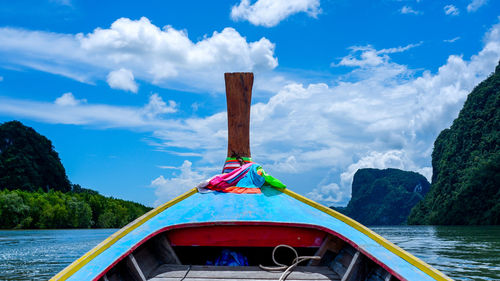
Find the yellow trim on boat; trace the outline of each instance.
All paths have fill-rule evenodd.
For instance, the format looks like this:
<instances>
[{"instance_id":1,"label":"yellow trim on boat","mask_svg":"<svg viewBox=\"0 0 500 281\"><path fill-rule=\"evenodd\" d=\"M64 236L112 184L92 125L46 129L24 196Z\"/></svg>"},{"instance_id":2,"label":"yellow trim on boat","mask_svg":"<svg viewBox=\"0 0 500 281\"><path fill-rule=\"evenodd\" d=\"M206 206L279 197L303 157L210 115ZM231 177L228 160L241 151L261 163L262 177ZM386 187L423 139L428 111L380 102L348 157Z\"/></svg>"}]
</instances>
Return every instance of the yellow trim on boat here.
<instances>
[{"instance_id":1,"label":"yellow trim on boat","mask_svg":"<svg viewBox=\"0 0 500 281\"><path fill-rule=\"evenodd\" d=\"M421 270L428 275L436 280L443 281L453 281L453 280L431 266L397 246L376 233L358 222L334 210L309 199L286 188L285 189L279 189L284 193L308 205L326 213L340 220L364 234L372 239L390 251Z\"/></svg>"},{"instance_id":2,"label":"yellow trim on boat","mask_svg":"<svg viewBox=\"0 0 500 281\"><path fill-rule=\"evenodd\" d=\"M193 188L187 192L162 205L161 205L138 218L106 239L91 250L68 266L56 275L49 280L51 281L62 281L67 279L89 262L107 249L120 239L141 225L166 209L197 193L197 189Z\"/></svg>"}]
</instances>

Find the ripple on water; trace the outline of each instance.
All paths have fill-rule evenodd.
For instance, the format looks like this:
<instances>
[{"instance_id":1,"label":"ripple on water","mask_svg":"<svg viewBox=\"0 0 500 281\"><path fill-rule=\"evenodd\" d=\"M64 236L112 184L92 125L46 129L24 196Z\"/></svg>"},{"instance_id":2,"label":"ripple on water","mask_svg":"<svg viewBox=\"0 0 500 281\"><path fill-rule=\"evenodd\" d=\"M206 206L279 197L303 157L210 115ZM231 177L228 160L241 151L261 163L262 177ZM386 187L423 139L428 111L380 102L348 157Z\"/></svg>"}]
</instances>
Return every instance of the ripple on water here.
<instances>
[{"instance_id":1,"label":"ripple on water","mask_svg":"<svg viewBox=\"0 0 500 281\"><path fill-rule=\"evenodd\" d=\"M106 229L102 230L30 230L0 231L0 280L47 280L75 260L116 231L112 229Z\"/></svg>"},{"instance_id":2,"label":"ripple on water","mask_svg":"<svg viewBox=\"0 0 500 281\"><path fill-rule=\"evenodd\" d=\"M455 226L385 226L371 228L392 242L433 266L447 275L456 280L500 280L500 226Z\"/></svg>"}]
</instances>

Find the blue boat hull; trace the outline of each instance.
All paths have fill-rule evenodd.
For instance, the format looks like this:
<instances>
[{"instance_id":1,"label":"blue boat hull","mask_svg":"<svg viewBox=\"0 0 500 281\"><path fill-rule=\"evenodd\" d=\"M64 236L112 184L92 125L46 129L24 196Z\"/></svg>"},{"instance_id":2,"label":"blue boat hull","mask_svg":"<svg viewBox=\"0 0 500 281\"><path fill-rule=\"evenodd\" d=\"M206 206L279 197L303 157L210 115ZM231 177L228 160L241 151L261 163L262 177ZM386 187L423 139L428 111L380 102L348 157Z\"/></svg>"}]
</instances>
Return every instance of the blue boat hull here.
<instances>
[{"instance_id":1,"label":"blue boat hull","mask_svg":"<svg viewBox=\"0 0 500 281\"><path fill-rule=\"evenodd\" d=\"M369 229L341 214L301 196L287 189L282 191L269 187L262 187L262 194L237 194L213 192L209 193L197 193L195 189L157 208L123 228L55 276L50 280L98 280L119 262L141 245L159 234L175 229L196 225L254 224L292 225L298 227L318 229L333 236L337 237L389 272L396 278L400 280L452 280L445 275L381 237Z\"/></svg>"}]
</instances>

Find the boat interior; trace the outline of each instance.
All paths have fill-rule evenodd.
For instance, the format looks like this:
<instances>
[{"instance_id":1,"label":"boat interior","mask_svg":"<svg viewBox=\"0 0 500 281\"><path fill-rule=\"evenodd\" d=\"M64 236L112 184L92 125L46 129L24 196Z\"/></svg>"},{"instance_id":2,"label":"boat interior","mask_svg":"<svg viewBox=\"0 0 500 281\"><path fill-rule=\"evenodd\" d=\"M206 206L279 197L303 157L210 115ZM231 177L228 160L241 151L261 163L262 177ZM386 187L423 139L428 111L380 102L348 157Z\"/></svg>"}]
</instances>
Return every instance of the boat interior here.
<instances>
[{"instance_id":1,"label":"boat interior","mask_svg":"<svg viewBox=\"0 0 500 281\"><path fill-rule=\"evenodd\" d=\"M367 256L335 234L312 226L306 226L274 224L270 225L254 224L247 225L235 224L213 224L211 225L190 225L167 229L160 231L126 254L101 274L98 281L122 281L213 280L343 280L390 281L400 280ZM245 257L245 265L234 266L214 265L223 251L229 251ZM312 259L306 259L295 266L278 269L276 263L289 266L295 262L296 255L301 256L317 256ZM279 245L289 245L279 248L275 247Z\"/></svg>"}]
</instances>

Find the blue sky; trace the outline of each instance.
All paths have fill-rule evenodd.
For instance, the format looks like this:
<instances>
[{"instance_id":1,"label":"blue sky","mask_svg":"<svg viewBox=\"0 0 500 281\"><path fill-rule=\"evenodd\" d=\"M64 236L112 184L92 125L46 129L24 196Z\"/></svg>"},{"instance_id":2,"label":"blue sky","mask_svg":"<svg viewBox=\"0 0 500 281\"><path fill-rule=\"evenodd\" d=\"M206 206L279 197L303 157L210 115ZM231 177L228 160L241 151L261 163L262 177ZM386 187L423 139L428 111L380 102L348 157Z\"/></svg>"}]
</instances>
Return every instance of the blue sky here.
<instances>
[{"instance_id":1,"label":"blue sky","mask_svg":"<svg viewBox=\"0 0 500 281\"><path fill-rule=\"evenodd\" d=\"M500 2L491 0L436 1L389 1L263 0L187 1L110 1L49 0L45 1L4 1L0 7L0 122L19 120L51 139L62 160L71 181L106 195L140 202L151 206L159 204L187 190L197 183L219 172L225 158L227 136L223 72L250 71L255 72L251 127L251 146L253 159L295 191L328 205L345 205L349 200L352 177L357 169L366 167L383 168L391 167L420 172L430 179L432 174L431 159L433 141L441 130L450 126L470 91L493 71L500 58Z\"/></svg>"}]
</instances>

